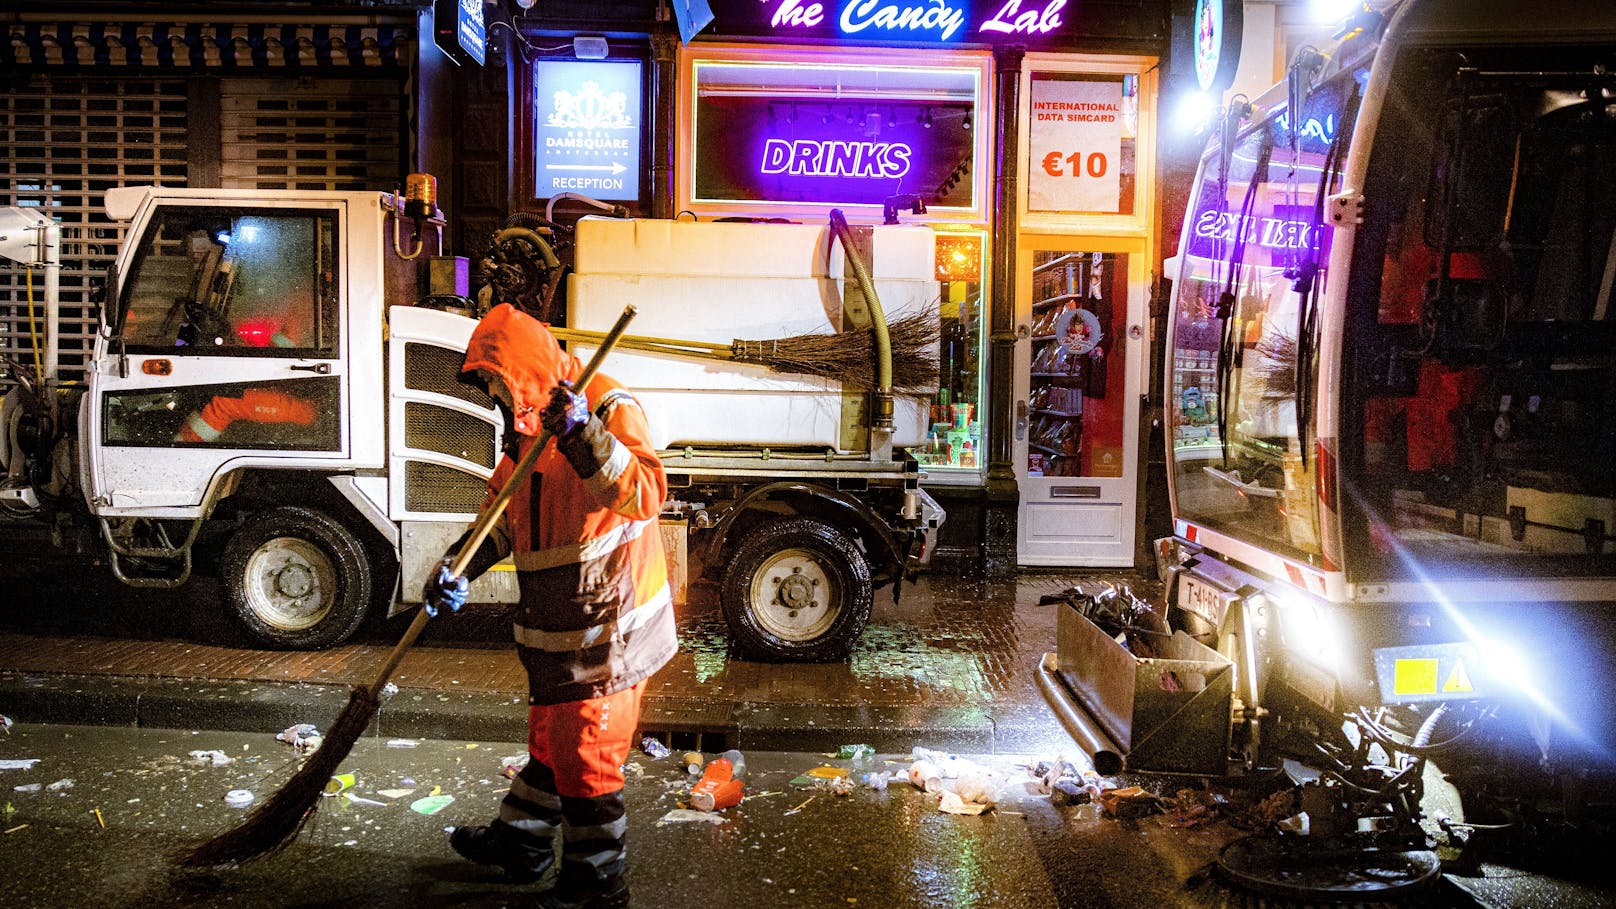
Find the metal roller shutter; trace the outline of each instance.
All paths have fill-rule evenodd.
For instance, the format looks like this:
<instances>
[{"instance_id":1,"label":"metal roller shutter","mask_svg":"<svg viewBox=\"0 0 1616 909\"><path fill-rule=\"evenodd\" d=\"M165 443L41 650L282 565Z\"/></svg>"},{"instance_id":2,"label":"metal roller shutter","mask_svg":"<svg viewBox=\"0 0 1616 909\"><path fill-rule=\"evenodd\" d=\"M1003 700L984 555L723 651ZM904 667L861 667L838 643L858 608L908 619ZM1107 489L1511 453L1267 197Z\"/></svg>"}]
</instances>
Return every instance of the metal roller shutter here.
<instances>
[{"instance_id":1,"label":"metal roller shutter","mask_svg":"<svg viewBox=\"0 0 1616 909\"><path fill-rule=\"evenodd\" d=\"M402 174L403 96L398 79L313 79L305 78L229 78L221 80L221 183L228 188L312 190L387 190L399 182Z\"/></svg>"},{"instance_id":2,"label":"metal roller shutter","mask_svg":"<svg viewBox=\"0 0 1616 909\"><path fill-rule=\"evenodd\" d=\"M0 205L42 207L63 224L61 294L61 380L82 381L99 319L99 309L88 300L92 279L100 279L116 253L124 231L107 218L101 204L105 189L128 184L184 185L186 181L186 82L178 78L88 78L71 74L15 79L0 97ZM33 370L34 333L43 331L42 275L34 274L35 319L30 327L27 274L20 268L0 268L0 354L27 370Z\"/></svg>"}]
</instances>

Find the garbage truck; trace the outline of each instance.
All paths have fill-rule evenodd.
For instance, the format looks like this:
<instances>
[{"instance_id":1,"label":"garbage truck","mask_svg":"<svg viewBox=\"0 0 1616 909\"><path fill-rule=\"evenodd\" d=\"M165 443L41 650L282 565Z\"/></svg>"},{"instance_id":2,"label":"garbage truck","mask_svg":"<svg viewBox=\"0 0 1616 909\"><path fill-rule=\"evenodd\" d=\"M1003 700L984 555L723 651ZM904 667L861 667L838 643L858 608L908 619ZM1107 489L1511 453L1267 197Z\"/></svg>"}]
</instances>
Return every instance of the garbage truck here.
<instances>
[{"instance_id":1,"label":"garbage truck","mask_svg":"<svg viewBox=\"0 0 1616 909\"><path fill-rule=\"evenodd\" d=\"M0 459L0 538L14 555L104 563L121 582L137 587L178 587L202 571L217 576L224 606L254 643L275 648L317 649L344 641L372 612L394 613L416 602L426 573L474 517L501 450L504 422L493 399L457 379L477 313L465 261L441 256L444 223L426 176L412 176L406 192L270 191L130 186L107 191L106 212L129 231L105 279L99 326L82 382L62 380L58 364L61 229L39 208L0 209L0 259L41 274L40 299L27 302L39 330L6 366ZM875 586L900 582L924 561L941 514L918 487L918 466L905 450L921 419L902 404L879 426L864 394L830 381L773 381L774 404L836 417L803 434L794 415L742 435L714 435L713 413L735 419L748 382L709 368L730 397L663 384L643 391L662 439L675 488L661 525L682 570L700 564L720 584L741 650L764 659L833 659L846 653L867 622ZM803 331L839 331L843 274L830 226L727 225L726 240L778 251L775 289L805 288L815 308L792 323ZM685 333L725 332L736 308L719 295L673 301L650 279L635 287L574 295L613 317L632 301L646 325L675 324ZM927 227L860 228L876 247L901 246L908 275L931 270ZM473 585L472 602L515 602L515 576L507 563ZM644 384L657 376L615 359L606 370ZM927 305L926 289L912 282L884 285Z\"/></svg>"},{"instance_id":2,"label":"garbage truck","mask_svg":"<svg viewBox=\"0 0 1616 909\"><path fill-rule=\"evenodd\" d=\"M1282 82L1252 100L1238 95L1209 139L1192 186L1169 291L1162 396L1173 535L1156 543L1162 601L1122 603L1117 591L1081 590L1062 611L1058 645L1040 678L1075 734L1111 765L1230 776L1286 767L1305 782L1313 833L1420 837L1421 793L1438 783L1458 790L1473 818L1505 826L1526 816L1536 795L1552 800L1561 819L1610 798L1616 721L1609 695L1616 671L1616 150L1616 7L1559 1L1411 0L1360 10L1328 51L1301 49ZM1453 808L1437 819L1458 830Z\"/></svg>"}]
</instances>

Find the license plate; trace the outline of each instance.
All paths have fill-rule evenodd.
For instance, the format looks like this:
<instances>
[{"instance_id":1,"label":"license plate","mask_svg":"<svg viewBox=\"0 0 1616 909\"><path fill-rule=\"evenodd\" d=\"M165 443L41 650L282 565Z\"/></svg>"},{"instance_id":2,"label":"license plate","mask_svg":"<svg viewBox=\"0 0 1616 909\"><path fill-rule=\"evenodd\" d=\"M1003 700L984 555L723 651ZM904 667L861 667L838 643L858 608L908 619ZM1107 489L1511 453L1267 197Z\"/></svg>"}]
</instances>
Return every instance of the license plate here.
<instances>
[{"instance_id":1,"label":"license plate","mask_svg":"<svg viewBox=\"0 0 1616 909\"><path fill-rule=\"evenodd\" d=\"M1187 572L1179 574L1178 587L1178 606L1205 619L1215 627L1220 627L1229 607L1231 596L1218 588L1196 578Z\"/></svg>"}]
</instances>

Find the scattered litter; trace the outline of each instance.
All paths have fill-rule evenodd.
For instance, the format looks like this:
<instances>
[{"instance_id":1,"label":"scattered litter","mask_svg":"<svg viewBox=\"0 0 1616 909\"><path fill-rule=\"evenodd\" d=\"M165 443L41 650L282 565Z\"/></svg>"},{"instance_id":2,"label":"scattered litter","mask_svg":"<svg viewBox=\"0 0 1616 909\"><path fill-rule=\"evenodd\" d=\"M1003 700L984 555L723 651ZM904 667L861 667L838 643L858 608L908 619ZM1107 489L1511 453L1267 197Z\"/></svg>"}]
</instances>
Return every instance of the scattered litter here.
<instances>
[{"instance_id":1,"label":"scattered litter","mask_svg":"<svg viewBox=\"0 0 1616 909\"><path fill-rule=\"evenodd\" d=\"M702 773L703 768L705 761L703 755L698 752L687 752L682 756L682 760L687 773L694 776Z\"/></svg>"},{"instance_id":2,"label":"scattered litter","mask_svg":"<svg viewBox=\"0 0 1616 909\"><path fill-rule=\"evenodd\" d=\"M466 743L463 747L467 750L474 750L479 747L479 743Z\"/></svg>"},{"instance_id":3,"label":"scattered litter","mask_svg":"<svg viewBox=\"0 0 1616 909\"><path fill-rule=\"evenodd\" d=\"M350 772L332 776L325 785L323 795L327 797L332 797L340 794L351 788L356 782L355 774Z\"/></svg>"},{"instance_id":4,"label":"scattered litter","mask_svg":"<svg viewBox=\"0 0 1616 909\"><path fill-rule=\"evenodd\" d=\"M930 792L940 791L942 787L942 776L935 766L927 759L917 759L910 767L908 773L908 780L915 788Z\"/></svg>"},{"instance_id":5,"label":"scattered litter","mask_svg":"<svg viewBox=\"0 0 1616 909\"><path fill-rule=\"evenodd\" d=\"M844 797L852 793L856 787L856 785L850 776L844 776L829 780L827 787L834 796Z\"/></svg>"},{"instance_id":6,"label":"scattered litter","mask_svg":"<svg viewBox=\"0 0 1616 909\"><path fill-rule=\"evenodd\" d=\"M28 827L29 825L25 823L8 829L3 832L8 835L14 833L15 833Z\"/></svg>"},{"instance_id":7,"label":"scattered litter","mask_svg":"<svg viewBox=\"0 0 1616 909\"><path fill-rule=\"evenodd\" d=\"M658 740L652 737L644 737L641 743L641 750L650 757L655 760L669 756L671 753L671 749Z\"/></svg>"},{"instance_id":8,"label":"scattered litter","mask_svg":"<svg viewBox=\"0 0 1616 909\"><path fill-rule=\"evenodd\" d=\"M988 810L991 806L987 804L965 802L960 796L953 792L945 790L941 792L941 799L939 805L939 812L962 815L979 815Z\"/></svg>"},{"instance_id":9,"label":"scattered litter","mask_svg":"<svg viewBox=\"0 0 1616 909\"><path fill-rule=\"evenodd\" d=\"M98 821L98 823L101 829L105 829L106 825L101 811L98 806L93 809L93 811Z\"/></svg>"},{"instance_id":10,"label":"scattered litter","mask_svg":"<svg viewBox=\"0 0 1616 909\"><path fill-rule=\"evenodd\" d=\"M1055 780L1051 794L1052 801L1059 805L1083 805L1094 801L1098 795L1097 790L1073 780L1066 778Z\"/></svg>"},{"instance_id":11,"label":"scattered litter","mask_svg":"<svg viewBox=\"0 0 1616 909\"><path fill-rule=\"evenodd\" d=\"M295 751L301 755L306 755L319 748L323 738L313 724L302 723L289 727L276 735L276 740L292 745Z\"/></svg>"},{"instance_id":12,"label":"scattered litter","mask_svg":"<svg viewBox=\"0 0 1616 909\"><path fill-rule=\"evenodd\" d=\"M527 766L531 755L525 754L508 756L501 759L501 775L508 779L514 779Z\"/></svg>"},{"instance_id":13,"label":"scattered litter","mask_svg":"<svg viewBox=\"0 0 1616 909\"><path fill-rule=\"evenodd\" d=\"M867 744L850 744L840 746L835 755L837 759L850 760L861 764L873 760L875 753L873 747Z\"/></svg>"},{"instance_id":14,"label":"scattered litter","mask_svg":"<svg viewBox=\"0 0 1616 909\"><path fill-rule=\"evenodd\" d=\"M813 801L814 797L810 795L810 797L792 809L789 809L782 813L785 816L793 815L804 809L809 803Z\"/></svg>"},{"instance_id":15,"label":"scattered litter","mask_svg":"<svg viewBox=\"0 0 1616 909\"><path fill-rule=\"evenodd\" d=\"M412 788L395 788L391 789L380 790L378 794L390 799L397 799L402 798L411 794L416 790Z\"/></svg>"},{"instance_id":16,"label":"scattered litter","mask_svg":"<svg viewBox=\"0 0 1616 909\"><path fill-rule=\"evenodd\" d=\"M11 729L14 724L12 720L6 715L0 714L0 730L3 730L7 734L9 734Z\"/></svg>"},{"instance_id":17,"label":"scattered litter","mask_svg":"<svg viewBox=\"0 0 1616 909\"><path fill-rule=\"evenodd\" d=\"M226 766L235 760L220 750L194 750L188 753L193 764L208 766Z\"/></svg>"},{"instance_id":18,"label":"scattered litter","mask_svg":"<svg viewBox=\"0 0 1616 909\"><path fill-rule=\"evenodd\" d=\"M443 794L424 797L411 803L410 808L417 813L430 816L442 810L455 801L452 795Z\"/></svg>"},{"instance_id":19,"label":"scattered litter","mask_svg":"<svg viewBox=\"0 0 1616 909\"><path fill-rule=\"evenodd\" d=\"M849 777L852 773L849 769L825 765L813 768L791 780L789 785L796 786L812 786L817 785L817 781L824 780L826 781Z\"/></svg>"},{"instance_id":20,"label":"scattered litter","mask_svg":"<svg viewBox=\"0 0 1616 909\"><path fill-rule=\"evenodd\" d=\"M343 794L348 801L359 804L381 807L385 807L387 803L359 796L355 793L350 791Z\"/></svg>"},{"instance_id":21,"label":"scattered litter","mask_svg":"<svg viewBox=\"0 0 1616 909\"><path fill-rule=\"evenodd\" d=\"M417 740L411 739L400 738L398 739L391 739L386 742L386 747L391 748L414 748L418 746Z\"/></svg>"},{"instance_id":22,"label":"scattered litter","mask_svg":"<svg viewBox=\"0 0 1616 909\"><path fill-rule=\"evenodd\" d=\"M51 783L45 787L47 791L57 792L67 790L73 788L76 780L69 778L56 781Z\"/></svg>"},{"instance_id":23,"label":"scattered litter","mask_svg":"<svg viewBox=\"0 0 1616 909\"><path fill-rule=\"evenodd\" d=\"M721 756L708 764L699 781L692 786L690 794L691 807L703 811L717 811L739 804L743 795L744 781L736 775L733 761ZM744 760L741 771L744 772Z\"/></svg>"},{"instance_id":24,"label":"scattered litter","mask_svg":"<svg viewBox=\"0 0 1616 909\"><path fill-rule=\"evenodd\" d=\"M15 786L13 791L26 793L31 792L40 792L44 786L38 782Z\"/></svg>"},{"instance_id":25,"label":"scattered litter","mask_svg":"<svg viewBox=\"0 0 1616 909\"><path fill-rule=\"evenodd\" d=\"M1156 812L1160 808L1159 800L1141 787L1131 786L1103 791L1098 799L1106 816L1122 818L1139 818Z\"/></svg>"},{"instance_id":26,"label":"scattered litter","mask_svg":"<svg viewBox=\"0 0 1616 909\"><path fill-rule=\"evenodd\" d=\"M252 791L244 789L235 789L227 792L224 798L227 805L238 808L247 806L253 802L255 797Z\"/></svg>"},{"instance_id":27,"label":"scattered litter","mask_svg":"<svg viewBox=\"0 0 1616 909\"><path fill-rule=\"evenodd\" d=\"M1284 832L1307 837L1310 833L1310 818L1307 812L1300 812L1290 817L1281 819L1277 823L1278 829Z\"/></svg>"},{"instance_id":28,"label":"scattered litter","mask_svg":"<svg viewBox=\"0 0 1616 909\"><path fill-rule=\"evenodd\" d=\"M997 802L997 787L989 776L979 773L972 773L959 777L956 782L955 791L959 798L964 802L991 806Z\"/></svg>"},{"instance_id":29,"label":"scattered litter","mask_svg":"<svg viewBox=\"0 0 1616 909\"><path fill-rule=\"evenodd\" d=\"M400 689L395 683L388 681L383 687L380 693L382 698L390 698L397 695Z\"/></svg>"},{"instance_id":30,"label":"scattered litter","mask_svg":"<svg viewBox=\"0 0 1616 909\"><path fill-rule=\"evenodd\" d=\"M1221 796L1208 790L1186 788L1178 790L1168 806L1176 825L1185 828L1196 826L1216 819L1225 801Z\"/></svg>"},{"instance_id":31,"label":"scattered litter","mask_svg":"<svg viewBox=\"0 0 1616 909\"><path fill-rule=\"evenodd\" d=\"M886 791L889 778L886 773L877 771L864 774L862 781L867 788L878 791Z\"/></svg>"},{"instance_id":32,"label":"scattered litter","mask_svg":"<svg viewBox=\"0 0 1616 909\"><path fill-rule=\"evenodd\" d=\"M0 770L31 770L41 759L6 759L0 761Z\"/></svg>"},{"instance_id":33,"label":"scattered litter","mask_svg":"<svg viewBox=\"0 0 1616 909\"><path fill-rule=\"evenodd\" d=\"M693 822L705 822L713 824L724 824L727 819L724 815L713 812L706 812L688 809L674 808L657 820L657 826L663 826L670 823Z\"/></svg>"}]
</instances>

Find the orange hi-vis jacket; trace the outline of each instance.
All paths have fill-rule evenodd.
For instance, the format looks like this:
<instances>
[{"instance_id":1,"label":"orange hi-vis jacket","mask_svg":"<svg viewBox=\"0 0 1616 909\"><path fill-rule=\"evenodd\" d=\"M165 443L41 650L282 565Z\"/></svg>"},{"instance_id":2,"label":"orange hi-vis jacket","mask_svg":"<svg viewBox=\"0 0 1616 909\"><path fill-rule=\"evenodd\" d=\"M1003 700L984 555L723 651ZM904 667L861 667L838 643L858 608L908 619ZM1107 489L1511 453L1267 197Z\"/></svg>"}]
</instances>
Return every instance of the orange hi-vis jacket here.
<instances>
[{"instance_id":1,"label":"orange hi-vis jacket","mask_svg":"<svg viewBox=\"0 0 1616 909\"><path fill-rule=\"evenodd\" d=\"M175 441L188 443L213 442L235 421L312 425L316 417L315 407L307 401L273 390L249 387L243 391L240 398L216 397L198 411L192 413L175 437Z\"/></svg>"},{"instance_id":2,"label":"orange hi-vis jacket","mask_svg":"<svg viewBox=\"0 0 1616 909\"><path fill-rule=\"evenodd\" d=\"M555 704L613 695L648 677L671 658L678 644L658 519L666 492L666 478L638 402L616 381L597 373L584 392L594 416L582 431L539 455L533 474L521 483L468 574L511 554L517 570L521 597L514 631L518 650L529 677L531 704ZM562 351L544 324L507 304L495 308L480 322L469 343L463 372L483 369L502 377L514 398L513 425L519 439L519 452L503 457L489 483L490 502L541 431L539 416L559 379L575 380L582 370L578 360Z\"/></svg>"}]
</instances>

